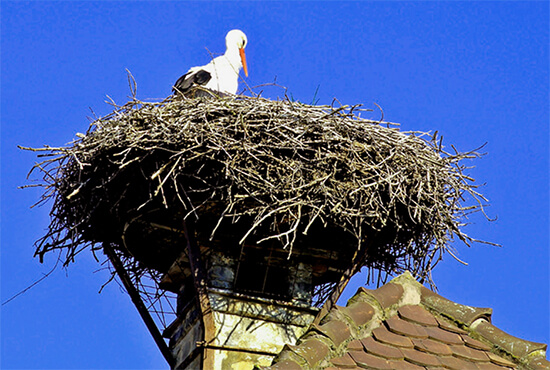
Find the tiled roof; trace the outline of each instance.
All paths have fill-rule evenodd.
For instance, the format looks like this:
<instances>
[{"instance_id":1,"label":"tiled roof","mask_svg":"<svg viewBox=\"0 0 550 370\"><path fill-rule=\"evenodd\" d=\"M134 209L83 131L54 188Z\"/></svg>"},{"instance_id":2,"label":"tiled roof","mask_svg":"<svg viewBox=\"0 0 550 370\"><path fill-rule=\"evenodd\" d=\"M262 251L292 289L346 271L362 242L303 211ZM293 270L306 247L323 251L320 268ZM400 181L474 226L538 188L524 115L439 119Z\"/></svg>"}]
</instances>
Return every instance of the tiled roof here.
<instances>
[{"instance_id":1,"label":"tiled roof","mask_svg":"<svg viewBox=\"0 0 550 370\"><path fill-rule=\"evenodd\" d=\"M336 306L321 320L320 325L313 325L300 339L297 345L286 345L269 369L325 369L329 370L344 369L458 369L500 370L507 369L550 369L550 362L546 360L546 344L535 343L516 338L502 331L491 324L492 309L466 306L452 302L424 287L414 279L410 273L406 272L389 283L375 290L360 288L345 307Z\"/></svg>"}]
</instances>

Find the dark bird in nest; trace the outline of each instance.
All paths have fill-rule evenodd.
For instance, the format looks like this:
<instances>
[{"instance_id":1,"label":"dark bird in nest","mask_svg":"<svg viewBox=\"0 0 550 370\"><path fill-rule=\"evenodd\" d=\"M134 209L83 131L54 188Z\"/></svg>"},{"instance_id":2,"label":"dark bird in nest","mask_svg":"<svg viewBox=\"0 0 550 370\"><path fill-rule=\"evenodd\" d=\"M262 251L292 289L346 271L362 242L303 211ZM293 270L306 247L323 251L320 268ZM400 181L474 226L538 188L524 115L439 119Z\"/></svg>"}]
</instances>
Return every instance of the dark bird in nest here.
<instances>
[{"instance_id":1,"label":"dark bird in nest","mask_svg":"<svg viewBox=\"0 0 550 370\"><path fill-rule=\"evenodd\" d=\"M203 66L191 67L188 72L179 78L173 86L173 92L176 94L182 94L185 96L195 96L197 91L208 90L225 94L237 94L239 73L242 68L246 76L248 76L246 60L244 49L247 44L247 37L242 31L234 29L228 32L226 36L226 50L225 54L215 58L209 63Z\"/></svg>"}]
</instances>

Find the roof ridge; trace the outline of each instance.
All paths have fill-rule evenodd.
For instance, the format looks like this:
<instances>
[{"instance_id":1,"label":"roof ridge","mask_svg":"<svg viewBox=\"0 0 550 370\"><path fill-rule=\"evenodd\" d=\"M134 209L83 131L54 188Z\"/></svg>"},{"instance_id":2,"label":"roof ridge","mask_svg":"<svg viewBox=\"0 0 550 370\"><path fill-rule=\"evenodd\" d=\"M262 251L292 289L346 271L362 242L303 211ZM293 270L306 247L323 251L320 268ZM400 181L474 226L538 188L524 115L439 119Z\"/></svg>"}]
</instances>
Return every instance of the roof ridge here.
<instances>
[{"instance_id":1,"label":"roof ridge","mask_svg":"<svg viewBox=\"0 0 550 370\"><path fill-rule=\"evenodd\" d=\"M526 365L538 363L542 359L546 362L546 354L547 344L534 342L519 338L507 333L495 326L491 322L493 309L489 308L483 308L465 305L454 302L422 286L421 289L421 301L423 305L430 309L451 320L470 333L477 339L481 339L492 346L492 349L501 355L504 354L508 357L518 362Z\"/></svg>"},{"instance_id":2,"label":"roof ridge","mask_svg":"<svg viewBox=\"0 0 550 370\"><path fill-rule=\"evenodd\" d=\"M535 364L542 363L541 360L546 362L546 369L550 368L550 362L546 361L546 357L547 344L529 341L514 336L505 332L482 318L480 318L472 323L469 328L471 332L482 338L493 345L493 348L500 352L504 352L517 361L528 366L530 368L538 368Z\"/></svg>"},{"instance_id":3,"label":"roof ridge","mask_svg":"<svg viewBox=\"0 0 550 370\"><path fill-rule=\"evenodd\" d=\"M469 306L453 302L426 288L415 279L410 272L405 272L381 287L372 290L361 287L347 302L346 307L334 306L322 319L318 325L312 325L295 346L286 345L269 369L318 369L355 368L359 366L382 366L376 368L409 369L423 369L430 366L458 368L467 368L478 364L484 368L499 369L550 369L550 362L546 360L547 345L520 339L508 334L491 324L492 309Z\"/></svg>"}]
</instances>

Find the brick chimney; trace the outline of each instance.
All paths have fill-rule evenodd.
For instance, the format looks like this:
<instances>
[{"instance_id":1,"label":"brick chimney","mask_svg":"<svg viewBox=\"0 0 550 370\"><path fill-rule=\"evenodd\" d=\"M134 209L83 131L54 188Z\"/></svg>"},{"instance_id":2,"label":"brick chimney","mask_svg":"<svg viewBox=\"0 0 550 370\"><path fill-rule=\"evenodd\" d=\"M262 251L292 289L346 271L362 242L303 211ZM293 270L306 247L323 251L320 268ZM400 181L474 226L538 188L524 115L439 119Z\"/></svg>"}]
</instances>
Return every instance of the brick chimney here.
<instances>
[{"instance_id":1,"label":"brick chimney","mask_svg":"<svg viewBox=\"0 0 550 370\"><path fill-rule=\"evenodd\" d=\"M319 309L312 306L314 298L314 280L319 270L325 273L328 268L321 266L315 252L322 255L322 251L309 250L308 255L293 255L290 259L288 251L274 245L269 247L252 245L235 246L222 248L197 244L194 238L190 238L187 249L174 263L164 277L160 285L165 289L177 293L177 318L166 329L162 335L170 339L169 347L175 359L174 369L253 369L255 365L268 366L286 344L294 344L312 322Z\"/></svg>"}]
</instances>

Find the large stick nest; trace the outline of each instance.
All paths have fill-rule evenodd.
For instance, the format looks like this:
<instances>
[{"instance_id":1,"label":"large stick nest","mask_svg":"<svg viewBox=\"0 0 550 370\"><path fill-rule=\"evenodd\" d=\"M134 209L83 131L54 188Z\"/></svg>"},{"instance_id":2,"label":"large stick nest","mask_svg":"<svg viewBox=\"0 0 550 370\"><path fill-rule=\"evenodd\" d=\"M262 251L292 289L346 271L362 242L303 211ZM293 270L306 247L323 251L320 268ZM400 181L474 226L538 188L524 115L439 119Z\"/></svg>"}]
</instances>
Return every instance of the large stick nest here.
<instances>
[{"instance_id":1,"label":"large stick nest","mask_svg":"<svg viewBox=\"0 0 550 370\"><path fill-rule=\"evenodd\" d=\"M47 159L35 167L43 171L44 201L53 199L49 231L37 244L36 254L42 258L47 252L63 249L68 263L83 249L104 241L116 243L125 254L123 236L129 224L147 214L154 214L158 223L180 225L182 218L197 220L196 231L202 239L223 239L226 232L236 244L279 245L290 256L304 254L311 247L340 251L345 266L367 266L389 274L409 270L420 278L429 278L432 269L456 237L467 244L473 240L461 230L466 214L481 209L482 198L472 180L465 174L461 159L477 157L476 153L445 152L437 135L401 131L394 126L360 118L356 107L311 106L285 100L225 97L205 99L173 99L152 103L133 100L92 124L87 134L64 147L33 149L43 151ZM154 265L159 270L167 269L168 265Z\"/></svg>"}]
</instances>

